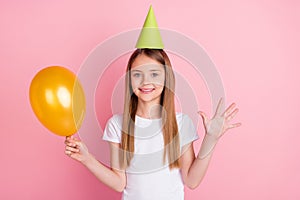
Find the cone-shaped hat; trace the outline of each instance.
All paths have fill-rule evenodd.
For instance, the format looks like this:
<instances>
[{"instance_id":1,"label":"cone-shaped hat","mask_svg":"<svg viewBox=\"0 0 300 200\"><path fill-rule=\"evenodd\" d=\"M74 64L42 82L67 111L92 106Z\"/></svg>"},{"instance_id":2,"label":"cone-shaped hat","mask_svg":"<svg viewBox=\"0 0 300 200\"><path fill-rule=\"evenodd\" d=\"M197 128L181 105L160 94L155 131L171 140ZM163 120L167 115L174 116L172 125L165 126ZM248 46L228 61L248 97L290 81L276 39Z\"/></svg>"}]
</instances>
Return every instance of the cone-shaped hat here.
<instances>
[{"instance_id":1,"label":"cone-shaped hat","mask_svg":"<svg viewBox=\"0 0 300 200\"><path fill-rule=\"evenodd\" d=\"M163 49L164 47L161 37L156 20L152 7L151 5L150 7L147 16L137 42L136 44L136 48L140 48L159 49Z\"/></svg>"}]
</instances>

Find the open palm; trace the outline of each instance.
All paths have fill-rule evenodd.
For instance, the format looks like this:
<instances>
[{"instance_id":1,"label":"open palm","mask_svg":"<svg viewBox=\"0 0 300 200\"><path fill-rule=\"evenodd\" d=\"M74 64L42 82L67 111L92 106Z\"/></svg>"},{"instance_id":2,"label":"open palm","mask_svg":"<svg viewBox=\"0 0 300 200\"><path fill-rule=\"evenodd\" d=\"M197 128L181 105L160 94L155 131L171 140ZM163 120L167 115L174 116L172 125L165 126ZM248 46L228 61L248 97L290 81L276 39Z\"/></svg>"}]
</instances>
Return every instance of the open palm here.
<instances>
[{"instance_id":1,"label":"open palm","mask_svg":"<svg viewBox=\"0 0 300 200\"><path fill-rule=\"evenodd\" d=\"M218 139L229 129L241 126L241 123L229 124L230 120L237 114L238 110L238 108L234 108L236 104L232 103L222 114L221 107L222 103L223 105L223 98L220 98L216 111L214 115L210 120L205 113L201 111L198 112L201 116L203 120L203 124L205 128L206 134L208 134Z\"/></svg>"}]
</instances>

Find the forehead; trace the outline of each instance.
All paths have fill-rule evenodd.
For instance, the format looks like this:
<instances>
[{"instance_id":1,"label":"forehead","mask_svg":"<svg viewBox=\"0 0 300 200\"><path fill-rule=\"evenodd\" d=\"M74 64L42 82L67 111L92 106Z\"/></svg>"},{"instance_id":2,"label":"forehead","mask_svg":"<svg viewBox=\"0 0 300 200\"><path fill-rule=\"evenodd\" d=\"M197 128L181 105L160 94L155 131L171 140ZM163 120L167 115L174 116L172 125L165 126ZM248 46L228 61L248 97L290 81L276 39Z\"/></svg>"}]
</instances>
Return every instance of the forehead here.
<instances>
[{"instance_id":1,"label":"forehead","mask_svg":"<svg viewBox=\"0 0 300 200\"><path fill-rule=\"evenodd\" d=\"M140 70L160 70L164 69L163 65L154 59L151 58L147 56L142 54L143 55L139 55L132 64L131 69L132 71L133 69Z\"/></svg>"}]
</instances>

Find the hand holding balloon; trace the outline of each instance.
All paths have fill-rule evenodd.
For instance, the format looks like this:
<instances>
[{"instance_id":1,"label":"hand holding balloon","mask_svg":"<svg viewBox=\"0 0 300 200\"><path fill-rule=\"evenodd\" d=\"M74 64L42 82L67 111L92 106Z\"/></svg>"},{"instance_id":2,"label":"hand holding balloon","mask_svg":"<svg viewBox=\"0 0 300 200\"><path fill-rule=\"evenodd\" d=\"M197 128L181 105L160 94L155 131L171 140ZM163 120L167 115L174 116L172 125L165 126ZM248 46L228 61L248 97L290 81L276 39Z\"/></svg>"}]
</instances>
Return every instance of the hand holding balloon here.
<instances>
[{"instance_id":1,"label":"hand holding balloon","mask_svg":"<svg viewBox=\"0 0 300 200\"><path fill-rule=\"evenodd\" d=\"M78 139L72 136L67 136L65 142L66 147L65 148L65 154L78 161L84 163L90 158L91 154L89 154L88 149L85 144Z\"/></svg>"},{"instance_id":2,"label":"hand holding balloon","mask_svg":"<svg viewBox=\"0 0 300 200\"><path fill-rule=\"evenodd\" d=\"M69 136L78 131L82 123L85 113L85 99L83 89L79 81L72 72L65 68L57 66L48 67L38 72L31 82L30 89L30 103L35 114L41 123L47 128L54 133L61 136Z\"/></svg>"}]
</instances>

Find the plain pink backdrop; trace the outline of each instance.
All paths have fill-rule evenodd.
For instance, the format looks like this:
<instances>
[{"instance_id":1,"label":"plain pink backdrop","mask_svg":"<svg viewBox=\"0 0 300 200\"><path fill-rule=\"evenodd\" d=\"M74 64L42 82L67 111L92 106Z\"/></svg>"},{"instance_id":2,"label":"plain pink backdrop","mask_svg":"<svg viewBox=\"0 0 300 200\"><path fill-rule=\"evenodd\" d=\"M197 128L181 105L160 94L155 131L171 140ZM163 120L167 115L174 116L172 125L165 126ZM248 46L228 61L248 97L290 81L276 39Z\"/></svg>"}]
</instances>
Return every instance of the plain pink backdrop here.
<instances>
[{"instance_id":1,"label":"plain pink backdrop","mask_svg":"<svg viewBox=\"0 0 300 200\"><path fill-rule=\"evenodd\" d=\"M0 74L1 100L0 109L1 113L0 174L0 199L21 199L25 200L40 199L48 200L119 199L120 195L103 185L81 165L65 156L63 138L52 134L40 124L31 109L28 96L30 81L39 70L50 65L59 65L67 67L76 73L89 52L97 45L106 39L121 32L141 27L150 4L152 4L160 27L177 31L186 35L202 45L215 63L222 78L226 93L226 106L235 101L240 110L234 121L243 123L242 127L229 131L222 139L217 147L205 179L197 189L192 191L187 189L186 199L191 200L244 199L279 200L286 199L293 200L300 199L299 187L300 183L300 138L298 125L300 117L299 101L300 101L299 61L300 5L297 0L275 0L271 1L253 0L201 1L142 1L138 0L122 1L112 0L108 1L92 0L82 1L60 0L20 0L0 1ZM203 104L202 110L211 114L210 104ZM194 145L199 149L200 142ZM199 126L200 136L202 131Z\"/></svg>"}]
</instances>

